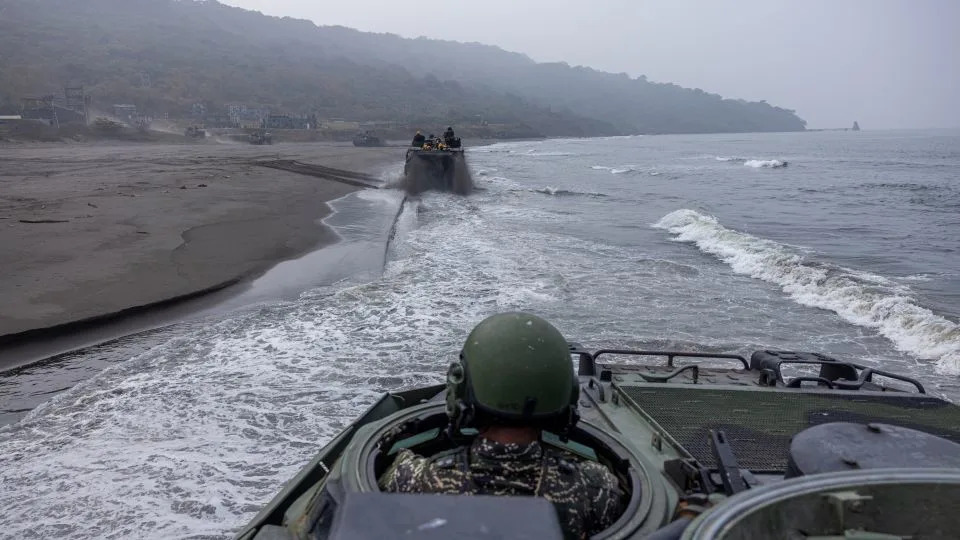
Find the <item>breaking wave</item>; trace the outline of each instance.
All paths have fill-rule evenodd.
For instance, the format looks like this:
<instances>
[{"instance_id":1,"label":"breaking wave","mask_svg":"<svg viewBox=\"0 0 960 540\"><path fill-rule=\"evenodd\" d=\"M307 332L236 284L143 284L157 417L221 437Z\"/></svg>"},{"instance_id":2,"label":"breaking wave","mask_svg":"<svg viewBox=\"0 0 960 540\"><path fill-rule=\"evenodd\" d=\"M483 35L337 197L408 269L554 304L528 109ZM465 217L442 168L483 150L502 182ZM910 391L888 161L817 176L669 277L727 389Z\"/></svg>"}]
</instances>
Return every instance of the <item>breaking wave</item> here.
<instances>
[{"instance_id":1,"label":"breaking wave","mask_svg":"<svg viewBox=\"0 0 960 540\"><path fill-rule=\"evenodd\" d=\"M750 159L741 157L729 156L716 156L713 158L717 161L735 164L742 164L749 167L756 168L782 168L788 166L788 162L783 160L773 159Z\"/></svg>"},{"instance_id":2,"label":"breaking wave","mask_svg":"<svg viewBox=\"0 0 960 540\"><path fill-rule=\"evenodd\" d=\"M525 152L513 151L508 152L513 156L534 157L554 157L573 156L577 154L567 152L551 151L541 152L532 149Z\"/></svg>"},{"instance_id":3,"label":"breaking wave","mask_svg":"<svg viewBox=\"0 0 960 540\"><path fill-rule=\"evenodd\" d=\"M884 277L836 266L812 262L784 245L726 228L714 217L685 208L663 216L653 227L667 230L676 235L675 241L693 243L702 251L713 255L730 265L735 272L776 284L795 301L801 304L832 311L853 324L875 329L902 351L922 357L937 359L938 370L945 373L960 373L960 325L946 319L919 305L907 287L894 284Z\"/></svg>"},{"instance_id":4,"label":"breaking wave","mask_svg":"<svg viewBox=\"0 0 960 540\"><path fill-rule=\"evenodd\" d=\"M612 174L622 174L634 172L638 172L638 170L632 166L619 167L612 167L597 165L595 165L590 168L596 170L604 170L608 171Z\"/></svg>"},{"instance_id":5,"label":"breaking wave","mask_svg":"<svg viewBox=\"0 0 960 540\"><path fill-rule=\"evenodd\" d=\"M749 160L744 162L744 165L749 167L756 168L783 168L788 166L788 162L774 159L772 160Z\"/></svg>"},{"instance_id":6,"label":"breaking wave","mask_svg":"<svg viewBox=\"0 0 960 540\"><path fill-rule=\"evenodd\" d=\"M534 192L554 196L576 196L599 197L607 197L607 194L596 192L582 192L570 190L560 189L551 186L547 186L543 188L530 190Z\"/></svg>"}]
</instances>

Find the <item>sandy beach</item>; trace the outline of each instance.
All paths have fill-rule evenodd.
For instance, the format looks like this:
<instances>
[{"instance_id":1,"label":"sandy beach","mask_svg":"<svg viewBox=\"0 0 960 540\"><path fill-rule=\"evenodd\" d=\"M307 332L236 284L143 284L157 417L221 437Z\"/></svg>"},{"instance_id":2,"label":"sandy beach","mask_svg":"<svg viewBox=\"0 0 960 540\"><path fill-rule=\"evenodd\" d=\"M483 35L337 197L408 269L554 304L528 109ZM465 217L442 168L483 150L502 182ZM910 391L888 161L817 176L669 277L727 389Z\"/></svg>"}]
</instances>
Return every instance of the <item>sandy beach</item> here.
<instances>
[{"instance_id":1,"label":"sandy beach","mask_svg":"<svg viewBox=\"0 0 960 540\"><path fill-rule=\"evenodd\" d=\"M125 310L220 288L257 276L275 264L336 240L335 234L318 222L331 211L325 203L359 188L350 184L259 166L258 161L282 159L378 175L387 167L402 163L403 148L355 148L351 146L287 143L270 146L235 144L166 145L148 144L39 144L0 146L0 342L14 335L109 315Z\"/></svg>"}]
</instances>

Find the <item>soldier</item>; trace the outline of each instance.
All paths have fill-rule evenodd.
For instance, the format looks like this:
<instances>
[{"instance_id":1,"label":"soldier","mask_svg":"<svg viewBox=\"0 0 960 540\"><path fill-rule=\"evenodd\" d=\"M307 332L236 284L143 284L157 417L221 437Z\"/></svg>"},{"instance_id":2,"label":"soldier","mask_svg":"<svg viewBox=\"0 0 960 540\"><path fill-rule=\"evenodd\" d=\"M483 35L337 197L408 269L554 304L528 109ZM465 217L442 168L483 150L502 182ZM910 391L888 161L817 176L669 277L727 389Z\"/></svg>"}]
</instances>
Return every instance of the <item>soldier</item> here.
<instances>
[{"instance_id":1,"label":"soldier","mask_svg":"<svg viewBox=\"0 0 960 540\"><path fill-rule=\"evenodd\" d=\"M573 371L567 342L556 328L538 316L522 313L503 313L484 319L469 335L457 361L451 364L447 376L447 408L452 434L464 427L476 427L480 432L470 445L429 457L421 457L409 450L401 450L394 462L378 481L382 490L389 492L540 496L554 503L566 537L584 538L610 526L622 513L625 497L617 479L603 464L583 459L539 441L542 429L564 434L577 423L578 381Z\"/></svg>"},{"instance_id":2,"label":"soldier","mask_svg":"<svg viewBox=\"0 0 960 540\"><path fill-rule=\"evenodd\" d=\"M426 139L422 134L418 129L412 141L411 146L419 148L422 147Z\"/></svg>"}]
</instances>

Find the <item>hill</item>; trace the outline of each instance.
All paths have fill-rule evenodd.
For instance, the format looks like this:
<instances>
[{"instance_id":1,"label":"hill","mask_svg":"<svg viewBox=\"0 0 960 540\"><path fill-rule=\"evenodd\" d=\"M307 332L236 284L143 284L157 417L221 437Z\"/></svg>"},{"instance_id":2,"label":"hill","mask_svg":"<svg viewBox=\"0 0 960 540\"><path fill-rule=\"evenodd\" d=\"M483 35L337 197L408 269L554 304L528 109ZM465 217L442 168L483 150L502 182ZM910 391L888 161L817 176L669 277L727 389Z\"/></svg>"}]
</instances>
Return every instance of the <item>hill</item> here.
<instances>
[{"instance_id":1,"label":"hill","mask_svg":"<svg viewBox=\"0 0 960 540\"><path fill-rule=\"evenodd\" d=\"M710 93L562 64L539 64L525 56L489 46L365 33L341 27L320 27L303 20L272 17L206 0L0 0L0 112L17 109L20 97L58 92L66 84L83 84L99 106L130 102L152 115L189 116L195 103L203 103L212 110L234 103L266 108L272 111L366 122L377 121L413 125L488 123L510 126L513 134L576 136L651 133L803 130L805 123L791 111L764 104L725 99Z\"/></svg>"}]
</instances>

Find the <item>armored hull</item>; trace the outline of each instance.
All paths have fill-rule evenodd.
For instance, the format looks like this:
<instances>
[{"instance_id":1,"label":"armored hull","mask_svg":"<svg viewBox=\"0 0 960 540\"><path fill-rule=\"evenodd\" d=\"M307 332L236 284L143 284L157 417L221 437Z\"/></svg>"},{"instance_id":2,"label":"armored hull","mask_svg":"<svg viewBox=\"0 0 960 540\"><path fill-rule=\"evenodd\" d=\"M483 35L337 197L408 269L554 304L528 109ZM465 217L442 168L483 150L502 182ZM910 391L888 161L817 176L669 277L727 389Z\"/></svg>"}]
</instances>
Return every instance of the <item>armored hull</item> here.
<instances>
[{"instance_id":1,"label":"armored hull","mask_svg":"<svg viewBox=\"0 0 960 540\"><path fill-rule=\"evenodd\" d=\"M579 407L582 419L567 440L546 432L541 442L567 450L578 459L601 461L615 473L630 501L619 520L595 538L770 538L843 537L851 530L890 535L882 538L949 538L960 526L960 427L960 408L927 393L920 383L910 378L817 354L758 350L749 360L741 356L669 351L602 350L590 352L572 343L581 393ZM556 516L541 498L385 494L378 491L377 480L402 447L430 456L454 446L448 433L442 384L387 394L319 451L316 457L238 534L238 539L398 537L415 530L418 538L499 537L560 538ZM678 517L678 508L709 507L691 523L691 517ZM455 435L459 445L476 434L466 430ZM783 373L798 370L793 378Z\"/></svg>"},{"instance_id":2,"label":"armored hull","mask_svg":"<svg viewBox=\"0 0 960 540\"><path fill-rule=\"evenodd\" d=\"M410 148L406 153L404 172L404 183L408 193L415 194L430 190L453 192L464 195L469 194L472 190L472 182L466 165L463 148L432 149Z\"/></svg>"},{"instance_id":3,"label":"armored hull","mask_svg":"<svg viewBox=\"0 0 960 540\"><path fill-rule=\"evenodd\" d=\"M355 135L352 141L354 146L359 147L379 147L384 146L383 140L378 137L368 133Z\"/></svg>"},{"instance_id":4,"label":"armored hull","mask_svg":"<svg viewBox=\"0 0 960 540\"><path fill-rule=\"evenodd\" d=\"M272 134L263 130L259 130L254 132L249 135L249 142L254 145L272 145L273 143Z\"/></svg>"}]
</instances>

